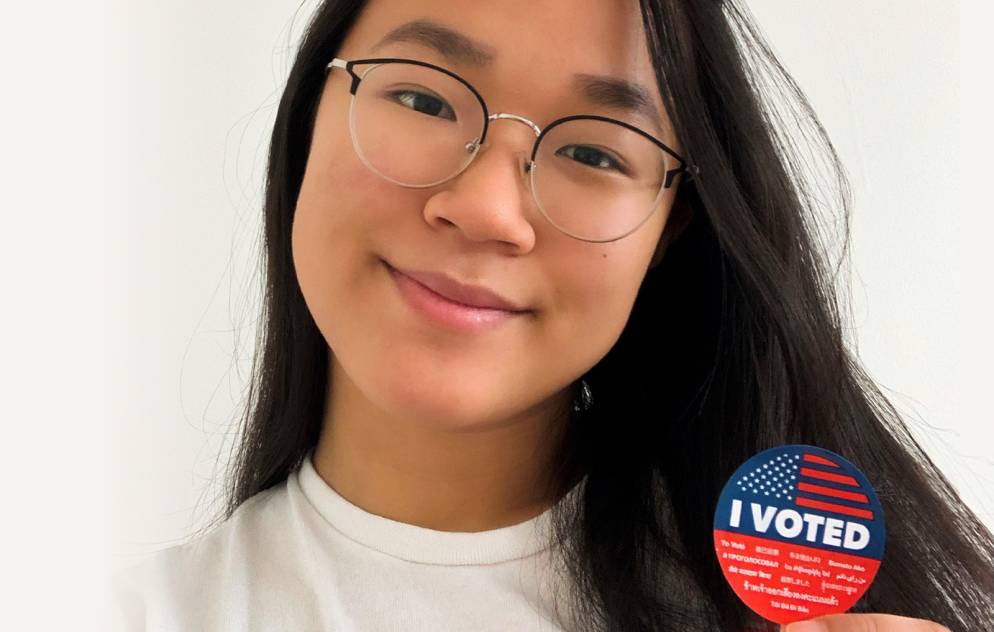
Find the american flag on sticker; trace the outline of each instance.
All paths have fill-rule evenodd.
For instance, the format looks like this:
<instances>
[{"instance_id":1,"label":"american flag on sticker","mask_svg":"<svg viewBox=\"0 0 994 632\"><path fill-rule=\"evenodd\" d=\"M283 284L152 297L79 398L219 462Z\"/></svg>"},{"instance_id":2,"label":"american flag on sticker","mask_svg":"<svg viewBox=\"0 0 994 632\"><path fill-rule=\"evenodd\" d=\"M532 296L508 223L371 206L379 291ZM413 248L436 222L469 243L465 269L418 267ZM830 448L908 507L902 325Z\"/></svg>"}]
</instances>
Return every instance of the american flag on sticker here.
<instances>
[{"instance_id":1,"label":"american flag on sticker","mask_svg":"<svg viewBox=\"0 0 994 632\"><path fill-rule=\"evenodd\" d=\"M793 454L778 454L744 475L737 481L738 488L747 497L754 496L759 500L769 500L788 501L796 506L841 514L869 520L875 519L870 500L857 479L847 474L839 464L828 458L808 452Z\"/></svg>"}]
</instances>

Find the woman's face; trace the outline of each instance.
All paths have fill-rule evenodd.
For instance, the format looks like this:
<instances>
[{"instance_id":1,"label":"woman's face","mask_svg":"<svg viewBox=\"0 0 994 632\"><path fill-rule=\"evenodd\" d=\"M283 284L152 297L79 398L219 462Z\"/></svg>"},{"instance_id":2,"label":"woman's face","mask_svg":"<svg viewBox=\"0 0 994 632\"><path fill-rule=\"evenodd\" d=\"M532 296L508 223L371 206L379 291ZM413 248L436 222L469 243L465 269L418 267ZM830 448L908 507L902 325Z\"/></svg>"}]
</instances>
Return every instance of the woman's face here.
<instances>
[{"instance_id":1,"label":"woman's face","mask_svg":"<svg viewBox=\"0 0 994 632\"><path fill-rule=\"evenodd\" d=\"M586 243L560 232L539 212L522 166L536 138L530 127L510 120L491 121L484 150L462 174L439 185L422 189L399 187L369 170L354 151L349 129L350 76L338 68L329 74L318 107L312 142L292 228L293 258L304 298L336 361L358 391L384 411L453 429L486 426L545 409L568 393L567 388L607 353L623 330L668 218L676 186L665 190L660 208L632 234L611 243ZM629 1L513 0L491 3L444 0L374 0L369 2L336 55L346 60L367 57L405 57L433 63L457 72L481 93L491 112L507 112L526 117L541 127L569 114L604 114L656 133L645 121L620 110L592 105L570 84L574 73L611 76L645 86L664 126L660 139L681 153L661 100L645 44L637 3ZM438 322L410 306L384 259L399 268L441 272L464 283L486 286L529 310L486 330L472 332ZM369 53L379 39L399 25L418 19L437 22L484 44L494 56L488 66L463 65L420 43L395 42Z\"/></svg>"}]
</instances>

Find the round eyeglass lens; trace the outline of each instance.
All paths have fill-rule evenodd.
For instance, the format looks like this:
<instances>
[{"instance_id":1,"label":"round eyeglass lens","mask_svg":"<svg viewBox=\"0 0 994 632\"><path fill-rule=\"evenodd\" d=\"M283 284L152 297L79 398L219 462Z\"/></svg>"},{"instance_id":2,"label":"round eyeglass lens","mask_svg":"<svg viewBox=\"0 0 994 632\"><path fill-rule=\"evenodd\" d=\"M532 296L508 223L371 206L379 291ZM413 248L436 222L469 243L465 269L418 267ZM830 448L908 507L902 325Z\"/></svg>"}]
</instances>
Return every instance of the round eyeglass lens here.
<instances>
[{"instance_id":1,"label":"round eyeglass lens","mask_svg":"<svg viewBox=\"0 0 994 632\"><path fill-rule=\"evenodd\" d=\"M549 128L541 139L535 160L536 166L532 173L532 186L540 208L554 225L571 236L590 241L611 241L631 233L649 218L658 206L664 192L663 185L666 172L677 167L677 161L645 135L617 123L596 119L579 118L566 121Z\"/></svg>"},{"instance_id":2,"label":"round eyeglass lens","mask_svg":"<svg viewBox=\"0 0 994 632\"><path fill-rule=\"evenodd\" d=\"M358 154L368 167L387 179L401 185L425 187L445 181L466 167L475 155L476 145L484 127L484 110L473 92L462 82L438 70L410 63L390 62L373 66L363 74L351 107L350 124L353 141Z\"/></svg>"}]
</instances>

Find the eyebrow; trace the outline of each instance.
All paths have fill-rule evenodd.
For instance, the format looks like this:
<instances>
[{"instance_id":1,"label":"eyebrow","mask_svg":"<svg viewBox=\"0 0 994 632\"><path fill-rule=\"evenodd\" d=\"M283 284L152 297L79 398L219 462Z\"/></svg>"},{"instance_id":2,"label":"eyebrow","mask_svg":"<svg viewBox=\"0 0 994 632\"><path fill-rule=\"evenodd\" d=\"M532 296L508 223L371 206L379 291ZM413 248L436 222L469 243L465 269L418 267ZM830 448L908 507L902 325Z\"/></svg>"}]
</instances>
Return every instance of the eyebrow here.
<instances>
[{"instance_id":1,"label":"eyebrow","mask_svg":"<svg viewBox=\"0 0 994 632\"><path fill-rule=\"evenodd\" d=\"M406 42L420 45L431 49L453 62L469 66L484 67L493 65L497 57L496 51L492 46L479 42L456 30L427 19L417 19L403 24L393 29L371 48L372 52L391 43ZM574 73L573 84L579 89L586 100L596 105L617 109L647 118L662 132L663 128L660 115L653 103L648 90L640 84L608 75L596 75L585 73Z\"/></svg>"}]
</instances>

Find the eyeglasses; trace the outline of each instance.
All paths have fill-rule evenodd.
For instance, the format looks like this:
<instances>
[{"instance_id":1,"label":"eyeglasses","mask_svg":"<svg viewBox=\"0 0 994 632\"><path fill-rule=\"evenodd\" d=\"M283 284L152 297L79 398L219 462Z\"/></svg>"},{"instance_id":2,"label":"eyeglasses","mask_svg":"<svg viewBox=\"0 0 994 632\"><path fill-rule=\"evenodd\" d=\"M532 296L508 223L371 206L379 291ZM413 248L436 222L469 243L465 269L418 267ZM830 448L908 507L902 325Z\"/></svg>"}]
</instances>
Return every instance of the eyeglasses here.
<instances>
[{"instance_id":1,"label":"eyeglasses","mask_svg":"<svg viewBox=\"0 0 994 632\"><path fill-rule=\"evenodd\" d=\"M615 241L632 233L651 217L674 177L681 173L686 182L700 171L656 137L626 122L593 114L566 116L549 123L544 130L526 118L508 113L490 114L480 92L454 72L426 62L394 58L343 60L335 57L325 69L344 68L351 76L350 132L355 152L369 169L389 181L405 187L420 188L436 186L462 173L479 153L492 120L511 119L527 125L537 134L528 164L531 192L541 212L552 225L572 238L595 243ZM367 64L372 66L360 75L353 68Z\"/></svg>"}]
</instances>

